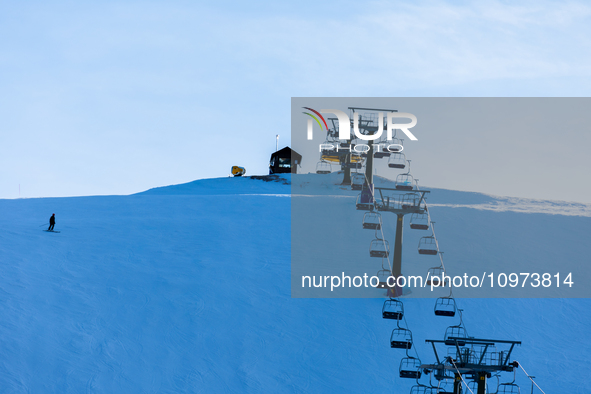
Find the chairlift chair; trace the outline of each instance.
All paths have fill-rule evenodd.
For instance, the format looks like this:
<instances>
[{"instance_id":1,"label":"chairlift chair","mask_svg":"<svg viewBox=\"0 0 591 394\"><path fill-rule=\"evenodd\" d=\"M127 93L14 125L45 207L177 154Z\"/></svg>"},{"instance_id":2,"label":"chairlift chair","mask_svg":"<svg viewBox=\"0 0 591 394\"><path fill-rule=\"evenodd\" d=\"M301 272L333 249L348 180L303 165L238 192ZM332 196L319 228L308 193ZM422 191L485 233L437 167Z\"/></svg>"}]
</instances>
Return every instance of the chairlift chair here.
<instances>
[{"instance_id":1,"label":"chairlift chair","mask_svg":"<svg viewBox=\"0 0 591 394\"><path fill-rule=\"evenodd\" d=\"M492 353L496 353L496 346L492 345L472 345L468 363L477 364L481 363L484 365L494 365L490 363L491 355ZM482 356L482 362L480 361Z\"/></svg>"},{"instance_id":2,"label":"chairlift chair","mask_svg":"<svg viewBox=\"0 0 591 394\"><path fill-rule=\"evenodd\" d=\"M382 315L384 319L400 320L404 317L404 310L402 302L398 300L390 298L384 302L382 310Z\"/></svg>"},{"instance_id":3,"label":"chairlift chair","mask_svg":"<svg viewBox=\"0 0 591 394\"><path fill-rule=\"evenodd\" d=\"M390 276L391 276L391 272L390 271L386 269L382 269L377 272L376 276L378 277L379 281L378 285L375 287L380 288L385 288L389 287L387 281Z\"/></svg>"},{"instance_id":4,"label":"chairlift chair","mask_svg":"<svg viewBox=\"0 0 591 394\"><path fill-rule=\"evenodd\" d=\"M420 379L421 375L421 369L420 371L421 360L414 357L408 356L402 359L399 368L399 376L402 378Z\"/></svg>"},{"instance_id":5,"label":"chairlift chair","mask_svg":"<svg viewBox=\"0 0 591 394\"><path fill-rule=\"evenodd\" d=\"M429 268L427 277L430 278L426 280L426 285L429 286L433 285L435 287L446 287L449 283L449 282L446 277L445 284L441 279L445 272L444 268L441 266L437 266L439 267L433 267ZM433 280L436 276L439 280Z\"/></svg>"},{"instance_id":6,"label":"chairlift chair","mask_svg":"<svg viewBox=\"0 0 591 394\"><path fill-rule=\"evenodd\" d=\"M363 192L362 193L358 195L356 202L356 209L358 210L373 211L375 207L375 206L373 198L371 200L373 201L369 202L362 202L362 198Z\"/></svg>"},{"instance_id":7,"label":"chairlift chair","mask_svg":"<svg viewBox=\"0 0 591 394\"><path fill-rule=\"evenodd\" d=\"M386 240L380 239L375 239L371 241L369 250L370 252L370 257L388 258L389 254L389 244Z\"/></svg>"},{"instance_id":8,"label":"chairlift chair","mask_svg":"<svg viewBox=\"0 0 591 394\"><path fill-rule=\"evenodd\" d=\"M399 198L400 205L402 209L409 209L418 207L419 203L421 199L420 195L417 193L406 193L402 195Z\"/></svg>"},{"instance_id":9,"label":"chairlift chair","mask_svg":"<svg viewBox=\"0 0 591 394\"><path fill-rule=\"evenodd\" d=\"M375 152L374 154L374 158L378 159L390 156L392 154L389 152Z\"/></svg>"},{"instance_id":10,"label":"chairlift chair","mask_svg":"<svg viewBox=\"0 0 591 394\"><path fill-rule=\"evenodd\" d=\"M342 157L348 153L344 152L338 152L331 150L322 150L321 152L320 159L321 161L325 161L334 163L338 163L340 162Z\"/></svg>"},{"instance_id":11,"label":"chairlift chair","mask_svg":"<svg viewBox=\"0 0 591 394\"><path fill-rule=\"evenodd\" d=\"M362 223L363 229L366 229L381 230L382 224L381 214L376 212L368 212L364 214L363 221Z\"/></svg>"},{"instance_id":12,"label":"chairlift chair","mask_svg":"<svg viewBox=\"0 0 591 394\"><path fill-rule=\"evenodd\" d=\"M429 229L429 216L426 212L424 213L414 213L411 215L410 222L410 228L412 229L425 230Z\"/></svg>"},{"instance_id":13,"label":"chairlift chair","mask_svg":"<svg viewBox=\"0 0 591 394\"><path fill-rule=\"evenodd\" d=\"M459 359L463 356L462 355L461 353L458 353L456 346L447 348L447 356L452 358L453 359Z\"/></svg>"},{"instance_id":14,"label":"chairlift chair","mask_svg":"<svg viewBox=\"0 0 591 394\"><path fill-rule=\"evenodd\" d=\"M404 154L405 153L397 152L393 152L395 153L391 153L388 162L388 168L404 169L406 166L406 158Z\"/></svg>"},{"instance_id":15,"label":"chairlift chair","mask_svg":"<svg viewBox=\"0 0 591 394\"><path fill-rule=\"evenodd\" d=\"M414 179L410 173L406 173L404 174L399 174L396 179L395 184L395 188L398 190L413 190Z\"/></svg>"},{"instance_id":16,"label":"chairlift chair","mask_svg":"<svg viewBox=\"0 0 591 394\"><path fill-rule=\"evenodd\" d=\"M380 210L387 211L391 208L394 208L399 209L401 205L401 198L400 193L391 193L393 194L383 196L382 194L381 197L381 203L379 209Z\"/></svg>"},{"instance_id":17,"label":"chairlift chair","mask_svg":"<svg viewBox=\"0 0 591 394\"><path fill-rule=\"evenodd\" d=\"M360 162L351 162L343 164L343 168L356 169L361 169L362 167L362 163Z\"/></svg>"},{"instance_id":18,"label":"chairlift chair","mask_svg":"<svg viewBox=\"0 0 591 394\"><path fill-rule=\"evenodd\" d=\"M407 350L412 348L413 341L412 340L412 334L410 330L403 328L394 328L391 335L390 342L391 348L407 349Z\"/></svg>"},{"instance_id":19,"label":"chairlift chair","mask_svg":"<svg viewBox=\"0 0 591 394\"><path fill-rule=\"evenodd\" d=\"M316 173L319 174L329 174L332 172L330 163L323 161L321 161L317 163L316 168Z\"/></svg>"},{"instance_id":20,"label":"chairlift chair","mask_svg":"<svg viewBox=\"0 0 591 394\"><path fill-rule=\"evenodd\" d=\"M381 159L381 158L390 156L390 153L388 152L376 152L374 151L373 157L376 159ZM364 152L359 154L359 156L365 159L368 157L368 151L366 151Z\"/></svg>"},{"instance_id":21,"label":"chairlift chair","mask_svg":"<svg viewBox=\"0 0 591 394\"><path fill-rule=\"evenodd\" d=\"M487 365L500 365L502 361L501 352L497 351L496 347L489 347L486 352L483 359L483 363Z\"/></svg>"},{"instance_id":22,"label":"chairlift chair","mask_svg":"<svg viewBox=\"0 0 591 394\"><path fill-rule=\"evenodd\" d=\"M436 242L434 236L425 236L427 237L422 237L419 242L418 249L419 254L430 255L437 255L438 251Z\"/></svg>"},{"instance_id":23,"label":"chairlift chair","mask_svg":"<svg viewBox=\"0 0 591 394\"><path fill-rule=\"evenodd\" d=\"M457 308L456 303L454 298L448 297L442 297L437 299L434 308L434 312L436 316L454 317L456 313Z\"/></svg>"},{"instance_id":24,"label":"chairlift chair","mask_svg":"<svg viewBox=\"0 0 591 394\"><path fill-rule=\"evenodd\" d=\"M387 142L386 150L390 152L395 153L402 152L403 148L399 148L404 146L403 145L403 139L396 138L396 132L394 132L393 138ZM399 146L401 146L400 147L396 147Z\"/></svg>"},{"instance_id":25,"label":"chairlift chair","mask_svg":"<svg viewBox=\"0 0 591 394\"><path fill-rule=\"evenodd\" d=\"M351 186L352 190L361 190L363 186L365 179L365 175L362 173L356 173L358 172L351 174Z\"/></svg>"},{"instance_id":26,"label":"chairlift chair","mask_svg":"<svg viewBox=\"0 0 591 394\"><path fill-rule=\"evenodd\" d=\"M465 343L465 338L467 338L467 333L464 327L460 325L452 326L447 328L445 333L444 340L445 345L452 346L457 344L459 346L465 346L466 342Z\"/></svg>"}]
</instances>

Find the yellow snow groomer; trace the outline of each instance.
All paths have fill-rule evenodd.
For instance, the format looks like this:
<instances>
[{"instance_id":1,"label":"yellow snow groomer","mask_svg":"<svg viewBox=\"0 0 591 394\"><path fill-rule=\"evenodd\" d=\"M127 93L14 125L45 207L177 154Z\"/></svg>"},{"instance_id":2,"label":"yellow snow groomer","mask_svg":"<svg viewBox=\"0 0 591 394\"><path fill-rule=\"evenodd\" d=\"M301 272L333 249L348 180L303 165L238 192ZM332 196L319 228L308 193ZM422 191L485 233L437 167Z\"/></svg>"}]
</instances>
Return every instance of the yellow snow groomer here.
<instances>
[{"instance_id":1,"label":"yellow snow groomer","mask_svg":"<svg viewBox=\"0 0 591 394\"><path fill-rule=\"evenodd\" d=\"M245 168L237 166L233 166L231 170L233 176L238 177L244 175L246 171Z\"/></svg>"}]
</instances>

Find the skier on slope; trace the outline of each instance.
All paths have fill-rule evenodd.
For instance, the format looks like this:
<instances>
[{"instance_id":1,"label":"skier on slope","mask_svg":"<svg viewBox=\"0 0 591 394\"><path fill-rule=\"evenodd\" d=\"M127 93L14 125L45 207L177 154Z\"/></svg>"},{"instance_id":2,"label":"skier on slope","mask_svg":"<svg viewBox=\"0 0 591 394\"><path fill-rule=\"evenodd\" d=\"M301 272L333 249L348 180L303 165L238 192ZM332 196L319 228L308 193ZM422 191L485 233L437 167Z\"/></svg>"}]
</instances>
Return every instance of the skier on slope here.
<instances>
[{"instance_id":1,"label":"skier on slope","mask_svg":"<svg viewBox=\"0 0 591 394\"><path fill-rule=\"evenodd\" d=\"M49 220L49 226L48 231L53 231L53 230L55 223L55 213L53 213Z\"/></svg>"}]
</instances>

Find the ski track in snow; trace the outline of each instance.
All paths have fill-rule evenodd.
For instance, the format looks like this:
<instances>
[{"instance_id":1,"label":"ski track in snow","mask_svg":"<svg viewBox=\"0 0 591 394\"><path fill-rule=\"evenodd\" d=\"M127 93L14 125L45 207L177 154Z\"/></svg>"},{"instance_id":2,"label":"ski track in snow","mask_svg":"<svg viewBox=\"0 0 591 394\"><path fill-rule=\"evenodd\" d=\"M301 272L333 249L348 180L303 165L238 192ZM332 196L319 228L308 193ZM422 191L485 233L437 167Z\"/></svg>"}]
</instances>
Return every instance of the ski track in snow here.
<instances>
[{"instance_id":1,"label":"ski track in snow","mask_svg":"<svg viewBox=\"0 0 591 394\"><path fill-rule=\"evenodd\" d=\"M343 251L374 270L380 264L367 258L367 245L372 235L360 229L361 212L354 212L355 193L335 185L337 176L304 175L291 187L280 182L264 182L247 178L207 180L153 190L130 196L117 196L0 200L0 225L7 230L0 234L0 393L88 393L337 392L408 392L415 382L398 378L397 369L404 352L389 348L388 340L394 323L381 318L382 299L291 299L290 246L291 195L335 196L344 207L351 206L351 216L343 215L337 227L352 228L351 250ZM578 374L590 353L588 299L459 299L470 334L524 341L513 353L546 392L586 392ZM501 198L467 193L434 190L429 198L440 241L449 258L449 269L460 269L477 256L485 255L495 259L528 259L525 248L495 249L495 245L505 245L516 235L490 232L523 212L538 214L530 217L532 233L526 242L536 242L547 223L560 228L559 245L588 233L589 205ZM406 299L405 312L419 355L428 362L434 357L423 339L442 337L446 327L458 321L433 316L433 299ZM430 266L427 260L417 260L413 246L403 249L404 257L424 270ZM40 230L53 211L61 234L48 234ZM534 256L544 264L559 258L543 251ZM464 229L472 221L490 221L489 227ZM312 251L320 262L322 253L336 253L333 247ZM526 393L530 386L519 371L518 381ZM416 241L417 234L405 234L405 245ZM386 236L392 237L393 223L385 223ZM581 258L581 249L575 249L568 258ZM493 237L484 242L480 236Z\"/></svg>"}]
</instances>

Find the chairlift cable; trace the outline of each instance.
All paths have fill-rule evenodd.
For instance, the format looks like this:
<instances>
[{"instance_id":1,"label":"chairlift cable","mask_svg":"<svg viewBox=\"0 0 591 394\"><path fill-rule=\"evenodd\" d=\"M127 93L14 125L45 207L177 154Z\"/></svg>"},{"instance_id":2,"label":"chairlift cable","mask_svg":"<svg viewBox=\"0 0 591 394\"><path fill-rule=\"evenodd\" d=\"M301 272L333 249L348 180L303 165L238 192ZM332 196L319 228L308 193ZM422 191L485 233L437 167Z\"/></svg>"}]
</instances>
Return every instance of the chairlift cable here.
<instances>
[{"instance_id":1,"label":"chairlift cable","mask_svg":"<svg viewBox=\"0 0 591 394\"><path fill-rule=\"evenodd\" d=\"M444 252L440 252L439 249L438 243L433 224L435 223L431 221L430 210L428 209L428 205L426 201L424 201L425 207L426 213L427 211L428 222L430 225L432 231L432 235L435 241L439 256L441 266L445 274L446 270L443 260L442 253ZM450 282L449 290L450 288L449 298L453 298L453 287ZM416 184L417 191L421 191L420 190L419 186L417 181L417 186Z\"/></svg>"},{"instance_id":2,"label":"chairlift cable","mask_svg":"<svg viewBox=\"0 0 591 394\"><path fill-rule=\"evenodd\" d=\"M436 247L439 255L441 266L446 273L445 265L443 261L442 252L439 252L438 240L437 239L434 227L434 222L431 221L430 210L428 209L428 205L425 200L425 206L427 213L428 217L428 221L430 224L432 232L432 235L435 241ZM463 321L463 310L458 308L460 315L460 325L463 326L467 337L468 335L467 329ZM453 298L453 287L450 282L449 291L449 298ZM421 190L420 189L417 181L417 190Z\"/></svg>"},{"instance_id":3,"label":"chairlift cable","mask_svg":"<svg viewBox=\"0 0 591 394\"><path fill-rule=\"evenodd\" d=\"M540 387L533 379L525 370L522 366L521 362L515 360L526 375L539 390L544 394L546 393L540 388Z\"/></svg>"},{"instance_id":4,"label":"chairlift cable","mask_svg":"<svg viewBox=\"0 0 591 394\"><path fill-rule=\"evenodd\" d=\"M420 358L420 357L417 350L416 345L414 348L415 355L416 355L419 360ZM405 324L407 328L409 327L408 323L406 319L406 313L405 315L404 313L403 318L405 322ZM407 350L407 356L408 354L408 348Z\"/></svg>"},{"instance_id":5,"label":"chairlift cable","mask_svg":"<svg viewBox=\"0 0 591 394\"><path fill-rule=\"evenodd\" d=\"M459 375L462 381L465 385L466 387L470 392L470 393L474 394L474 393L470 388L464 379L462 375L456 365L453 359L453 358L450 357L449 360L453 363L454 367Z\"/></svg>"}]
</instances>

